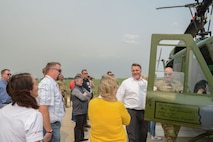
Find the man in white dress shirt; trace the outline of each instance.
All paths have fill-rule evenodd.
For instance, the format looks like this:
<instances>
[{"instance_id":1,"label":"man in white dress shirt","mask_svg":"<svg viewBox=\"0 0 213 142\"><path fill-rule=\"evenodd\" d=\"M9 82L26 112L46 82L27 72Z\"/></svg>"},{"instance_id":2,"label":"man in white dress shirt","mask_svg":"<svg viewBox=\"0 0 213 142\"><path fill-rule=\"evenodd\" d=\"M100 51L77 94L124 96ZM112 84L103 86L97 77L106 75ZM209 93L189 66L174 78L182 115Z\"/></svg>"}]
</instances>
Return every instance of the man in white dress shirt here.
<instances>
[{"instance_id":1,"label":"man in white dress shirt","mask_svg":"<svg viewBox=\"0 0 213 142\"><path fill-rule=\"evenodd\" d=\"M126 128L128 136L129 142L146 142L147 137L148 125L148 121L145 121L144 118L145 103L147 87L147 81L141 77L142 70L140 65L135 63L133 63L131 67L132 77L128 78L129 79L124 80L118 89L116 95L118 100L123 102L129 113L131 117L131 119L130 123Z\"/></svg>"}]
</instances>

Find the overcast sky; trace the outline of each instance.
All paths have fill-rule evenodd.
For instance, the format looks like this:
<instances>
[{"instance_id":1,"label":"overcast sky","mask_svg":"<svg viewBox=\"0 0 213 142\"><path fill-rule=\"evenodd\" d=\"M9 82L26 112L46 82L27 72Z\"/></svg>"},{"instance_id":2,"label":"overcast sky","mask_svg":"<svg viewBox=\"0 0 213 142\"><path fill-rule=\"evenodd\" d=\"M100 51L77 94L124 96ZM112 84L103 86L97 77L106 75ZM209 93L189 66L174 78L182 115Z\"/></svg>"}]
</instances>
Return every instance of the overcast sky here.
<instances>
[{"instance_id":1,"label":"overcast sky","mask_svg":"<svg viewBox=\"0 0 213 142\"><path fill-rule=\"evenodd\" d=\"M13 73L28 72L32 73L34 77L42 77L42 69L49 61L57 61L61 63L64 77L72 77L83 69L87 69L89 74L96 78L100 78L100 76L110 70L114 73L116 77L128 77L132 74L130 68L132 63L138 63L142 65L143 70L143 74L148 74L150 45L151 35L154 33L176 33L180 34L184 32L190 21L190 12L188 8L179 8L156 10L157 7L179 5L183 5L196 2L192 0L117 0L1 0L0 5L0 69L9 68Z\"/></svg>"}]
</instances>

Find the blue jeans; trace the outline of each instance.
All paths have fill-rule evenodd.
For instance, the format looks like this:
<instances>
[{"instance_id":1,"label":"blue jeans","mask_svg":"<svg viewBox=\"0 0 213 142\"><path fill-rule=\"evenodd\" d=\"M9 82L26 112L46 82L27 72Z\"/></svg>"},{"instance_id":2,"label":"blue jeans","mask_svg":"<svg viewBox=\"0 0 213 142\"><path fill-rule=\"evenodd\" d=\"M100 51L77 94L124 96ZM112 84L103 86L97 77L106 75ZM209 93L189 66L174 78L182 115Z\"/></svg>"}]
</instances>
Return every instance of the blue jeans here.
<instances>
[{"instance_id":1,"label":"blue jeans","mask_svg":"<svg viewBox=\"0 0 213 142\"><path fill-rule=\"evenodd\" d=\"M53 132L52 133L52 137L50 141L48 142L60 142L60 134L61 122L59 121L54 122L56 123L51 123L52 128ZM44 136L46 132L44 128Z\"/></svg>"},{"instance_id":2,"label":"blue jeans","mask_svg":"<svg viewBox=\"0 0 213 142\"><path fill-rule=\"evenodd\" d=\"M77 121L75 119L74 113L73 115L73 111L72 113L71 120L73 121Z\"/></svg>"},{"instance_id":3,"label":"blue jeans","mask_svg":"<svg viewBox=\"0 0 213 142\"><path fill-rule=\"evenodd\" d=\"M156 122L150 121L149 120L148 127L148 132L153 136L155 136L155 132Z\"/></svg>"}]
</instances>

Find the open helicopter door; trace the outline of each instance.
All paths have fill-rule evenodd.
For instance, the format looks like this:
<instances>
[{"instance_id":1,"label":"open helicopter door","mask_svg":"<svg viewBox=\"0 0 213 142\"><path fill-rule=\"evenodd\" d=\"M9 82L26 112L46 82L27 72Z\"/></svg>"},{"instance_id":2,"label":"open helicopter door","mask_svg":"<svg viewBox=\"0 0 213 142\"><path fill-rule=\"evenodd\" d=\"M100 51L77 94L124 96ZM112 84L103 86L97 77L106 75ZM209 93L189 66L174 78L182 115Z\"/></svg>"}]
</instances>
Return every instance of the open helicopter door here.
<instances>
[{"instance_id":1,"label":"open helicopter door","mask_svg":"<svg viewBox=\"0 0 213 142\"><path fill-rule=\"evenodd\" d=\"M198 42L194 41L191 35L187 34L153 34L151 43L150 58L148 80L148 84L146 100L146 104L145 119L153 121L184 126L189 127L202 129L206 131L205 135L209 135L213 134L213 79L212 75L213 71L212 64L213 66L212 58L213 56L211 50L213 50L213 37L208 38L205 40ZM166 63L166 67L172 67L174 71L174 79L182 83L182 89L177 91L158 91L155 86L156 81L163 80L164 72L156 71L157 60L157 56L158 48L163 48L165 47L172 47L171 50L175 47L184 47L184 49L180 51L175 54L171 54L169 59ZM203 88L206 92L195 92L196 88L194 87L199 87L199 82L201 85L206 84ZM166 41L176 41L170 43ZM193 140L197 140L199 136Z\"/></svg>"}]
</instances>

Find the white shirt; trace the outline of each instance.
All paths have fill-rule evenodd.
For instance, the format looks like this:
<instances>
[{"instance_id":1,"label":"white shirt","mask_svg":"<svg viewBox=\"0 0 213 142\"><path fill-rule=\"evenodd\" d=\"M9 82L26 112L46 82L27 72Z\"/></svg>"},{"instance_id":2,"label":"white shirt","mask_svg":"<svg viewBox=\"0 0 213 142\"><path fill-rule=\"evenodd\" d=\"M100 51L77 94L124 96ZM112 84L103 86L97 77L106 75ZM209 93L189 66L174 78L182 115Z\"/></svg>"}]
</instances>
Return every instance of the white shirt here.
<instances>
[{"instance_id":1,"label":"white shirt","mask_svg":"<svg viewBox=\"0 0 213 142\"><path fill-rule=\"evenodd\" d=\"M39 105L44 105L48 106L49 114L50 118L50 122L53 123L57 121L61 121L63 118L65 114L64 104L62 100L62 96L57 83L54 79L47 75L43 78L39 84L38 88L38 94L37 101Z\"/></svg>"},{"instance_id":2,"label":"white shirt","mask_svg":"<svg viewBox=\"0 0 213 142\"><path fill-rule=\"evenodd\" d=\"M130 109L141 110L145 110L146 95L147 87L147 81L141 78L142 79L137 80L132 77L129 78L123 81L119 88L118 88L116 96L118 100L124 102L125 107Z\"/></svg>"},{"instance_id":3,"label":"white shirt","mask_svg":"<svg viewBox=\"0 0 213 142\"><path fill-rule=\"evenodd\" d=\"M43 119L42 115L38 110L31 108L21 107L15 104L13 107L11 103L0 109L0 141L3 142L33 142L38 141L43 139Z\"/></svg>"}]
</instances>

